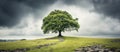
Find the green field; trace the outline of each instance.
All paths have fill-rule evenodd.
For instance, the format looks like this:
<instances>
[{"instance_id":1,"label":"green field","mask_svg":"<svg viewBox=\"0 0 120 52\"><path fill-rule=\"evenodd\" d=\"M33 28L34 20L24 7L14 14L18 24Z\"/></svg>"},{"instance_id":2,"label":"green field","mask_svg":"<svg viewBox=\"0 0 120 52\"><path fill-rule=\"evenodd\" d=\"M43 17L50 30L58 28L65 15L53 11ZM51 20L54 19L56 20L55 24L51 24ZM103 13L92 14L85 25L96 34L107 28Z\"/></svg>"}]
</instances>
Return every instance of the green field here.
<instances>
[{"instance_id":1,"label":"green field","mask_svg":"<svg viewBox=\"0 0 120 52\"><path fill-rule=\"evenodd\" d=\"M82 47L92 45L98 44L105 45L105 47L110 48L120 48L120 42L115 40L120 40L120 39L116 39L110 38L112 39L108 38L90 38L76 37L63 37L63 39L64 40L60 41L60 38L54 37L55 38L44 39L30 40L17 41L13 42L0 42L0 50L12 50L20 48L28 48L32 49L28 51L26 52L74 52L75 49L79 47ZM42 47L39 49L33 49L32 48L37 46L46 44L50 44L51 43L56 43L56 44L48 46Z\"/></svg>"}]
</instances>

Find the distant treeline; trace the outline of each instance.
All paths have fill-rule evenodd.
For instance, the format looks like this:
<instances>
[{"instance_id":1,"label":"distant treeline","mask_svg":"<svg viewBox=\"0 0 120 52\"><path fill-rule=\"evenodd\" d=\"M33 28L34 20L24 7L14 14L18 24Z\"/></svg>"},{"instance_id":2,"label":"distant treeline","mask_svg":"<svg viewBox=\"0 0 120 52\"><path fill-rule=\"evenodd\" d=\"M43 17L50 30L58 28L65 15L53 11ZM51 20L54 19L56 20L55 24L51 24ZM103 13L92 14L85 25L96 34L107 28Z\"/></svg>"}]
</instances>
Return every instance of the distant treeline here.
<instances>
[{"instance_id":1,"label":"distant treeline","mask_svg":"<svg viewBox=\"0 0 120 52\"><path fill-rule=\"evenodd\" d=\"M6 40L0 39L0 42L8 42L19 41L17 40ZM20 39L22 41L27 39Z\"/></svg>"},{"instance_id":2,"label":"distant treeline","mask_svg":"<svg viewBox=\"0 0 120 52\"><path fill-rule=\"evenodd\" d=\"M16 41L18 40L0 40L0 42L9 42Z\"/></svg>"}]
</instances>

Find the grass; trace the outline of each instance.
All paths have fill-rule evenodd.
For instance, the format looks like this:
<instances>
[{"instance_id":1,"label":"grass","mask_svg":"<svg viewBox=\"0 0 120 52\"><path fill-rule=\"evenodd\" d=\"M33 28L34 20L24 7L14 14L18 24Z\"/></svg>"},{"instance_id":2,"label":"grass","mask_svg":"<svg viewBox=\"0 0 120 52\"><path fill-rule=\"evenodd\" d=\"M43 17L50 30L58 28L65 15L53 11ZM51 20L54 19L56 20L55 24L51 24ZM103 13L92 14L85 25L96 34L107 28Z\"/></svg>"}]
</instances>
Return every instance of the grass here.
<instances>
[{"instance_id":1,"label":"grass","mask_svg":"<svg viewBox=\"0 0 120 52\"><path fill-rule=\"evenodd\" d=\"M35 40L25 40L21 41L9 42L0 42L0 50L12 50L20 48L30 48L40 45L48 44L49 43L58 42L58 39L47 40L45 39L39 39Z\"/></svg>"},{"instance_id":2,"label":"grass","mask_svg":"<svg viewBox=\"0 0 120 52\"><path fill-rule=\"evenodd\" d=\"M36 49L27 51L28 52L74 52L75 49L79 47L82 47L90 45L99 44L106 45L107 48L120 48L120 44L119 46L120 42L112 42L112 41L117 39L113 39L101 38L89 38L75 37L64 37L63 36L64 40L63 42L60 42L55 45L50 46L41 48L40 49ZM1 42L0 45L0 49L6 49L6 50L10 49L11 51L11 49L22 48L27 48L25 47L30 48L31 48L38 45L51 43L60 41L57 39L59 38L55 38L53 39L49 39L51 40L45 39L31 40L18 41L14 42Z\"/></svg>"}]
</instances>

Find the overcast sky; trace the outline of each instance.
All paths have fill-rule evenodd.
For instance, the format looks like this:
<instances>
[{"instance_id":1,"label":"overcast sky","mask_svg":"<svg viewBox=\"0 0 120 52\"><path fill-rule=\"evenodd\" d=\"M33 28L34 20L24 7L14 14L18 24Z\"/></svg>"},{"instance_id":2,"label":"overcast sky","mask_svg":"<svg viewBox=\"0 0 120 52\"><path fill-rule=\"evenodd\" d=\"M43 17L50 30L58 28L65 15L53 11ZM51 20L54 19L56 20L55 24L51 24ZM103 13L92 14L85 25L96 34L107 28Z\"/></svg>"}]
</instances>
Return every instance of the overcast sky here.
<instances>
[{"instance_id":1,"label":"overcast sky","mask_svg":"<svg viewBox=\"0 0 120 52\"><path fill-rule=\"evenodd\" d=\"M114 37L120 37L120 0L0 0L0 38L6 37L9 38L9 36L19 36L17 37L26 36L41 36L39 37L48 36L55 36L59 34L52 34L52 33L44 35L41 29L42 21L42 19L50 13L50 11L57 9L69 12L72 16L73 18L77 18L79 19L78 21L80 25L80 27L79 32L74 31L61 33L64 35L71 36L91 36Z\"/></svg>"}]
</instances>

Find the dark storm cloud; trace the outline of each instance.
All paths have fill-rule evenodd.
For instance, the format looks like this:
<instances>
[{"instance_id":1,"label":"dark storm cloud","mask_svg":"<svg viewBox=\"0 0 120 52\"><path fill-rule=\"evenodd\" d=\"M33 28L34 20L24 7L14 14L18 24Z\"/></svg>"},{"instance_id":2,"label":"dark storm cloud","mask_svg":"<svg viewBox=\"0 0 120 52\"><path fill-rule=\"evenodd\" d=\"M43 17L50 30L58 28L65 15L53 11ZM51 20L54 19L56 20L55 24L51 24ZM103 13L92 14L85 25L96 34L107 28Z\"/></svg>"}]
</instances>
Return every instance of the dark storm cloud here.
<instances>
[{"instance_id":1,"label":"dark storm cloud","mask_svg":"<svg viewBox=\"0 0 120 52\"><path fill-rule=\"evenodd\" d=\"M97 11L99 13L103 14L107 16L111 16L113 18L119 19L120 21L120 0L93 0L94 8L95 6L95 11Z\"/></svg>"},{"instance_id":2,"label":"dark storm cloud","mask_svg":"<svg viewBox=\"0 0 120 52\"><path fill-rule=\"evenodd\" d=\"M0 26L4 26L11 27L19 23L19 22L22 18L24 16L28 14L29 13L34 13L38 10L43 9L44 11L44 8L54 3L56 0L50 0L52 1L48 0L0 0Z\"/></svg>"}]
</instances>

